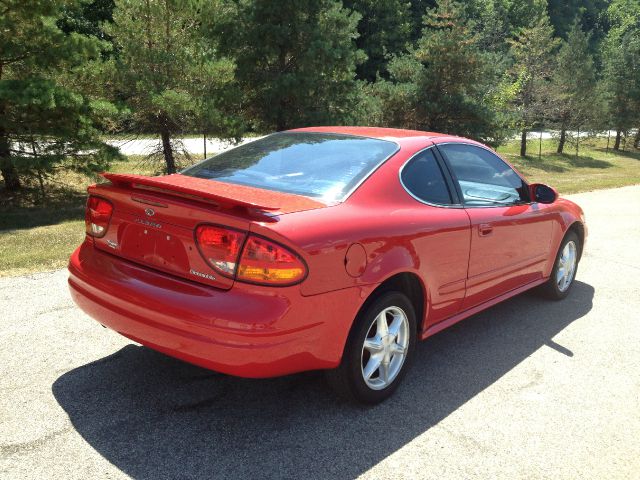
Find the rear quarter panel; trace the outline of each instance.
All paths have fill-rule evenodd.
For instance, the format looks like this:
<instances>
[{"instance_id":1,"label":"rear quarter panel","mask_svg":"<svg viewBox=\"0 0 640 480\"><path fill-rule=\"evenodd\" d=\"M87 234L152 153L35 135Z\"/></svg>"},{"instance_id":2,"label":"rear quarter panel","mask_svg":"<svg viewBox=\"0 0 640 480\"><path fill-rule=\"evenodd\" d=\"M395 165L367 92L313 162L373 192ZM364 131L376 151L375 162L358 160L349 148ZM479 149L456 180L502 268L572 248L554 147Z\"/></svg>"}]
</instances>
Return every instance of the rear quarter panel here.
<instances>
[{"instance_id":1,"label":"rear quarter panel","mask_svg":"<svg viewBox=\"0 0 640 480\"><path fill-rule=\"evenodd\" d=\"M416 152L431 144L423 139L417 139L409 147L405 146L381 167L344 203L326 208L278 216L276 223L255 223L251 230L287 244L301 253L309 268L308 278L301 284L301 293L307 296L355 286L378 284L398 273L410 272L416 274L422 281L429 310L427 314L432 321L457 313L457 303L464 295L470 231L468 218L464 210L430 207L416 201L403 189L398 176L399 168ZM364 249L366 265L359 276L350 275L345 267L345 258L350 245L359 244Z\"/></svg>"},{"instance_id":2,"label":"rear quarter panel","mask_svg":"<svg viewBox=\"0 0 640 480\"><path fill-rule=\"evenodd\" d=\"M365 181L345 202L324 208L277 216L275 222L255 222L250 230L269 237L293 248L301 254L309 267L309 275L301 286L302 295L313 295L366 283L375 283L383 281L385 276L401 270L416 271L417 259L406 236L411 234L412 230L396 211L407 207L406 199L410 198L402 188L397 176L398 168L415 152L430 143L418 138L407 145L403 144L401 149L368 177ZM355 243L362 245L366 252L366 269L360 277L350 276L345 267L345 258L348 248ZM372 265L375 259L381 257L381 252L387 252L385 263L374 269Z\"/></svg>"}]
</instances>

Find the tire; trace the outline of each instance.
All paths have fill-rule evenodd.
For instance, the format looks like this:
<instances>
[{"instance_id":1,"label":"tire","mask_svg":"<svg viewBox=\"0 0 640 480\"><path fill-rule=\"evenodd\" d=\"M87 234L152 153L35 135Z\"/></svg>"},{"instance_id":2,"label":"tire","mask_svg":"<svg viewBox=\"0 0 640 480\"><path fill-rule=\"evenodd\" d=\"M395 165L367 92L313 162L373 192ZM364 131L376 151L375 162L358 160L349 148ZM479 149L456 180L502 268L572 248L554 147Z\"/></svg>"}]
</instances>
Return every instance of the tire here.
<instances>
[{"instance_id":1,"label":"tire","mask_svg":"<svg viewBox=\"0 0 640 480\"><path fill-rule=\"evenodd\" d=\"M555 259L554 266L548 281L540 287L540 292L546 297L553 300L561 300L567 297L573 285L577 272L581 249L580 240L575 232L569 231L565 236L561 244ZM567 260L572 261L573 269L570 264L567 268Z\"/></svg>"},{"instance_id":2,"label":"tire","mask_svg":"<svg viewBox=\"0 0 640 480\"><path fill-rule=\"evenodd\" d=\"M414 357L417 331L415 310L407 296L400 292L392 291L383 293L360 312L356 318L346 343L341 364L336 368L326 372L329 383L339 395L351 401L367 404L374 404L382 402L394 392L407 372ZM384 334L384 323L388 333ZM379 332L380 326L383 331Z\"/></svg>"}]
</instances>

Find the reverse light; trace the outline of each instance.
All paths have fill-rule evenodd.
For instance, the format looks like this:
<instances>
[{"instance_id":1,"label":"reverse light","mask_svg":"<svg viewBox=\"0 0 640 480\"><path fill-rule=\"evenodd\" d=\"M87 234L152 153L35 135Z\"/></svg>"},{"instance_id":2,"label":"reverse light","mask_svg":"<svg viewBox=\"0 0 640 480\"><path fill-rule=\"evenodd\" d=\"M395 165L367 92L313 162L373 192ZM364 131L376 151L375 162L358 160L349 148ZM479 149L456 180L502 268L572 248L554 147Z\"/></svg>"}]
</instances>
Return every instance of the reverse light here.
<instances>
[{"instance_id":1,"label":"reverse light","mask_svg":"<svg viewBox=\"0 0 640 480\"><path fill-rule=\"evenodd\" d=\"M238 259L246 234L239 231L217 226L209 225L199 225L196 230L196 241L201 254L207 263L215 270L222 275L233 278L236 272L236 268Z\"/></svg>"},{"instance_id":2,"label":"reverse light","mask_svg":"<svg viewBox=\"0 0 640 480\"><path fill-rule=\"evenodd\" d=\"M100 197L90 196L87 201L86 208L85 217L86 233L91 236L98 238L105 236L113 211L113 205L108 201Z\"/></svg>"}]
</instances>

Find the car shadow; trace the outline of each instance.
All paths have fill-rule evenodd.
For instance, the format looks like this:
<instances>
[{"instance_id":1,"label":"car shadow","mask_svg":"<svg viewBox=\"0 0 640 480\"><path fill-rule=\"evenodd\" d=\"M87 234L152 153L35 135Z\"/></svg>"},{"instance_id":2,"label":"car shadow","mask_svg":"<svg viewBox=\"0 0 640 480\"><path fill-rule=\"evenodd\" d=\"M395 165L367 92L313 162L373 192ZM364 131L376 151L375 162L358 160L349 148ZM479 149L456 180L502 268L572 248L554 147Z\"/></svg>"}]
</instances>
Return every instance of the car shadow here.
<instances>
[{"instance_id":1,"label":"car shadow","mask_svg":"<svg viewBox=\"0 0 640 480\"><path fill-rule=\"evenodd\" d=\"M55 398L68 415L74 427L91 446L120 470L134 478L353 478L366 471L439 422L496 381L545 344L556 350L558 355L574 356L569 349L554 342L553 337L592 308L594 289L588 284L576 281L570 296L562 302L551 302L530 294L521 295L462 322L419 344L413 368L396 394L383 404L365 409L336 399L325 383L320 371L273 379L252 380L229 377L183 363L143 347L130 345L107 357L67 372L56 380L52 388Z\"/></svg>"}]
</instances>

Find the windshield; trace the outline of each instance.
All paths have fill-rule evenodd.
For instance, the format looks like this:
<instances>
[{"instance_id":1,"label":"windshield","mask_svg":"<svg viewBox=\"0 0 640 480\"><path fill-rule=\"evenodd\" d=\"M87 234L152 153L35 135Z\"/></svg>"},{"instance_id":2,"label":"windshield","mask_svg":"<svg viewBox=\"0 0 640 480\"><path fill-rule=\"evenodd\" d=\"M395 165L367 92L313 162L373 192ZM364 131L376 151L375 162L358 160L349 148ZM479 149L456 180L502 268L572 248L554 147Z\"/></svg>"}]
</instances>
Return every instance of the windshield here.
<instances>
[{"instance_id":1,"label":"windshield","mask_svg":"<svg viewBox=\"0 0 640 480\"><path fill-rule=\"evenodd\" d=\"M199 163L181 172L185 175L289 193L321 198L326 201L339 201L381 163L397 151L398 145L390 141L354 136L326 133L284 132L274 134L227 151Z\"/></svg>"}]
</instances>

